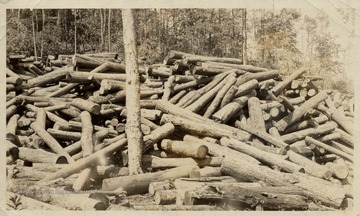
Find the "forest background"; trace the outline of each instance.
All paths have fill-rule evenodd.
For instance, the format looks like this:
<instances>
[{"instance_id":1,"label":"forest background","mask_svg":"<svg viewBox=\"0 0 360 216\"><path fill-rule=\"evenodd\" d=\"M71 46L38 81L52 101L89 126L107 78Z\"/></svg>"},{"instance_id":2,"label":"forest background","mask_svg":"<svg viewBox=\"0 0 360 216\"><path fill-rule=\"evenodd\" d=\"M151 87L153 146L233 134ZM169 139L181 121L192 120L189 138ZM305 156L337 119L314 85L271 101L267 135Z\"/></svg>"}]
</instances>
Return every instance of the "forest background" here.
<instances>
[{"instance_id":1,"label":"forest background","mask_svg":"<svg viewBox=\"0 0 360 216\"><path fill-rule=\"evenodd\" d=\"M250 9L241 8L237 9L135 9L135 14L138 54L141 58L146 58L149 64L162 62L169 50L176 50L194 54L223 57L241 58L244 63L266 68L279 70L283 76L287 76L297 69L304 66L309 68L308 75L321 76L325 78L317 84L325 89L336 89L345 93L353 93L353 82L352 75L356 72L348 70L348 51L353 46L359 14L355 9L347 8L336 9L336 13L341 20L334 20L324 9L313 12L300 9ZM7 53L20 53L45 59L50 55L98 52L117 52L122 60L124 56L124 50L122 34L122 28L121 9L7 9ZM345 25L345 29L335 31L339 21Z\"/></svg>"}]
</instances>

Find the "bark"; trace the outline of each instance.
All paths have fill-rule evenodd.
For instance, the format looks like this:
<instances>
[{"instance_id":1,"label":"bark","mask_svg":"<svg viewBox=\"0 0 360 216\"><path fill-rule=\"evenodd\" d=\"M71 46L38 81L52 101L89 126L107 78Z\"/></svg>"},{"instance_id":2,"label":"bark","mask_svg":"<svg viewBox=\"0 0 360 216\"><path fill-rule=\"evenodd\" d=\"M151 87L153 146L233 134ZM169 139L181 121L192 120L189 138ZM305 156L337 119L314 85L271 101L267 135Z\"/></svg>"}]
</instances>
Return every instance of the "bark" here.
<instances>
[{"instance_id":1,"label":"bark","mask_svg":"<svg viewBox=\"0 0 360 216\"><path fill-rule=\"evenodd\" d=\"M212 119L213 119L217 122L225 123L229 121L235 115L247 104L247 100L250 98L255 96L256 95L256 91L254 90L252 91L246 95L240 97L234 100L230 103L226 105L222 108L212 115Z\"/></svg>"},{"instance_id":2,"label":"bark","mask_svg":"<svg viewBox=\"0 0 360 216\"><path fill-rule=\"evenodd\" d=\"M299 107L297 108L291 113L276 123L275 126L279 131L284 131L286 128L300 120L300 119L308 110L313 108L315 107L321 102L327 98L327 94L324 92L319 92L317 95L308 100Z\"/></svg>"},{"instance_id":3,"label":"bark","mask_svg":"<svg viewBox=\"0 0 360 216\"><path fill-rule=\"evenodd\" d=\"M142 173L141 166L141 158L143 146L143 139L141 131L140 122L140 88L139 75L137 63L137 58L136 41L134 21L133 10L129 9L123 9L122 12L123 25L124 44L126 56L125 55L126 69L126 96L126 107L128 111L127 117L126 128L126 132L129 143L128 149L129 151L129 171L131 175Z\"/></svg>"},{"instance_id":4,"label":"bark","mask_svg":"<svg viewBox=\"0 0 360 216\"><path fill-rule=\"evenodd\" d=\"M170 152L183 156L196 158L203 159L205 158L208 152L208 148L206 146L195 143L186 142L180 141L174 141L167 139L163 139L160 145L161 149Z\"/></svg>"},{"instance_id":5,"label":"bark","mask_svg":"<svg viewBox=\"0 0 360 216\"><path fill-rule=\"evenodd\" d=\"M68 163L68 161L65 156L59 154L55 154L41 149L33 149L24 147L20 147L19 150L19 159L26 160L24 161L29 161L35 163L41 163L60 164L64 164Z\"/></svg>"},{"instance_id":6,"label":"bark","mask_svg":"<svg viewBox=\"0 0 360 216\"><path fill-rule=\"evenodd\" d=\"M108 145L102 149L85 158L81 159L54 173L41 180L39 183L50 181L59 178L65 178L79 172L85 168L86 168L94 164L98 163L98 161L104 157L124 148L125 147L127 143L127 139L123 138L119 140L112 143Z\"/></svg>"},{"instance_id":7,"label":"bark","mask_svg":"<svg viewBox=\"0 0 360 216\"><path fill-rule=\"evenodd\" d=\"M236 121L235 124L235 126L258 137L275 146L282 149L287 150L290 148L289 145L282 141L280 138L274 137L267 133L260 130L255 129L244 124L238 121Z\"/></svg>"},{"instance_id":8,"label":"bark","mask_svg":"<svg viewBox=\"0 0 360 216\"><path fill-rule=\"evenodd\" d=\"M153 173L148 173L140 174L132 176L128 176L106 179L103 181L102 190L115 190L121 188L127 192L127 195L139 194L143 194L148 192L148 187L151 182L162 181L184 177L188 177L190 172L194 169L199 167L192 165L184 166Z\"/></svg>"},{"instance_id":9,"label":"bark","mask_svg":"<svg viewBox=\"0 0 360 216\"><path fill-rule=\"evenodd\" d=\"M74 161L71 157L56 140L47 132L40 126L34 122L30 126L44 141L55 153L62 155L64 155L67 159L69 163L73 163Z\"/></svg>"},{"instance_id":10,"label":"bark","mask_svg":"<svg viewBox=\"0 0 360 216\"><path fill-rule=\"evenodd\" d=\"M209 154L216 157L234 158L238 158L242 160L248 161L251 163L256 164L261 163L254 158L246 154L244 154L238 151L233 150L224 146L219 145L214 143L212 143L202 140L190 135L185 135L184 137L184 141L190 142L194 142L207 146L209 150Z\"/></svg>"},{"instance_id":11,"label":"bark","mask_svg":"<svg viewBox=\"0 0 360 216\"><path fill-rule=\"evenodd\" d=\"M321 178L328 180L331 178L332 174L332 172L324 166L317 163L309 159L290 150L290 151L287 152L288 159L294 163L295 163L305 168L305 173L309 174L316 177Z\"/></svg>"},{"instance_id":12,"label":"bark","mask_svg":"<svg viewBox=\"0 0 360 216\"><path fill-rule=\"evenodd\" d=\"M251 189L239 188L235 191L225 187L218 188L207 186L200 189L193 191L189 191L185 193L185 197L184 201L186 205L195 205L198 203L214 202L218 204L223 202L227 203L231 202L245 204L245 206L251 207L253 208L260 202L263 208L269 210L296 209L301 210L305 210L308 208L307 199L306 197L298 195L281 194L275 193L270 193L259 191L255 191Z\"/></svg>"},{"instance_id":13,"label":"bark","mask_svg":"<svg viewBox=\"0 0 360 216\"><path fill-rule=\"evenodd\" d=\"M222 138L221 141L222 145L227 146L231 148L253 157L268 164L277 166L278 167L287 172L293 173L298 172L305 172L304 168L298 165L293 163L286 160L280 156L269 153L256 148L249 145L233 139Z\"/></svg>"},{"instance_id":14,"label":"bark","mask_svg":"<svg viewBox=\"0 0 360 216\"><path fill-rule=\"evenodd\" d=\"M196 165L200 167L209 166L219 167L221 165L222 159L221 157L208 157L203 159L187 158L161 158L150 155L144 155L143 158L143 163L144 167L149 167L153 169L173 168L176 167L188 165Z\"/></svg>"},{"instance_id":15,"label":"bark","mask_svg":"<svg viewBox=\"0 0 360 216\"><path fill-rule=\"evenodd\" d=\"M289 76L277 85L271 90L275 96L278 96L282 90L284 90L292 81L296 79L307 71L307 69L306 68L302 68L294 72Z\"/></svg>"},{"instance_id":16,"label":"bark","mask_svg":"<svg viewBox=\"0 0 360 216\"><path fill-rule=\"evenodd\" d=\"M291 133L286 134L282 136L281 137L282 140L287 143L293 143L297 141L303 140L306 136L317 136L332 133L330 132L334 131L337 125L334 123L326 123L328 124L321 125L317 127L313 128L306 129L298 131Z\"/></svg>"},{"instance_id":17,"label":"bark","mask_svg":"<svg viewBox=\"0 0 360 216\"><path fill-rule=\"evenodd\" d=\"M330 146L326 144L316 140L315 139L308 136L305 139L308 145L312 144L317 146L318 147L322 148L347 160L354 163L353 156L340 150Z\"/></svg>"}]
</instances>

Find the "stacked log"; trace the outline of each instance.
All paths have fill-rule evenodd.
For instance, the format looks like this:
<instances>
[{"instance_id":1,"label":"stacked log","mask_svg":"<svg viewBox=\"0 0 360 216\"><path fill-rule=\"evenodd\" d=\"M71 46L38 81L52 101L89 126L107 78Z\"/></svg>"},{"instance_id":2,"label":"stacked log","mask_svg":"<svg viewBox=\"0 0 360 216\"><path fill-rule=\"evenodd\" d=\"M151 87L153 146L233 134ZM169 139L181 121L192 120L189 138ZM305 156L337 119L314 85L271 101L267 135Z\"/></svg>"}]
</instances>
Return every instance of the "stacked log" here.
<instances>
[{"instance_id":1,"label":"stacked log","mask_svg":"<svg viewBox=\"0 0 360 216\"><path fill-rule=\"evenodd\" d=\"M44 209L92 209L99 210L120 208L150 210L202 210L206 209L237 210L334 210L350 208L346 204L352 202L354 148L353 133L354 101L352 96L335 91L325 91L316 86L317 77L306 76L307 68L301 68L287 77L281 77L279 71L243 64L240 59L202 56L176 51L170 51L162 64L139 65L141 121L143 140L142 174L129 175L127 144L125 126L127 117L126 102L125 66L114 53L63 55L57 57L49 56L46 62L20 56L10 56L7 69L6 128L6 152L8 193L12 196L19 194L26 196L26 201ZM50 190L51 186L65 195L56 194L39 196L42 190ZM148 194L143 203L139 202L138 194Z\"/></svg>"}]
</instances>

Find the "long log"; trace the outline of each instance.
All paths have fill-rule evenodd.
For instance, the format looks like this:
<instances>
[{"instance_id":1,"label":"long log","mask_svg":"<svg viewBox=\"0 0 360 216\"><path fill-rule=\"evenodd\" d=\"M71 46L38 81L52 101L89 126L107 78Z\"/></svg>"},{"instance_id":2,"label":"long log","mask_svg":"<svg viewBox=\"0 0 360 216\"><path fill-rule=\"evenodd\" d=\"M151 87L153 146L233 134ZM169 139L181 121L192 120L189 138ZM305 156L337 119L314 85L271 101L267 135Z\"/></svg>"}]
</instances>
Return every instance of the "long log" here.
<instances>
[{"instance_id":1,"label":"long log","mask_svg":"<svg viewBox=\"0 0 360 216\"><path fill-rule=\"evenodd\" d=\"M285 130L284 131L285 134L290 133L296 131L302 130L312 126L314 121L317 124L322 124L328 121L330 119L325 115L319 115L318 117L312 118L302 121L295 123L290 126Z\"/></svg>"},{"instance_id":2,"label":"long log","mask_svg":"<svg viewBox=\"0 0 360 216\"><path fill-rule=\"evenodd\" d=\"M235 115L247 104L247 100L250 98L255 96L256 95L256 91L254 90L252 91L246 95L237 98L230 103L226 105L222 108L212 115L212 119L213 119L217 122L225 123L229 121Z\"/></svg>"},{"instance_id":3,"label":"long log","mask_svg":"<svg viewBox=\"0 0 360 216\"><path fill-rule=\"evenodd\" d=\"M44 141L54 152L58 154L63 155L67 158L68 162L71 163L75 161L71 158L71 157L62 147L47 131L40 126L34 122L30 126Z\"/></svg>"},{"instance_id":4,"label":"long log","mask_svg":"<svg viewBox=\"0 0 360 216\"><path fill-rule=\"evenodd\" d=\"M277 166L278 167L287 172L293 173L296 172L305 172L304 168L301 166L285 160L285 159L271 153L266 152L256 148L249 145L233 139L222 138L221 141L222 144L236 150L253 157L268 164Z\"/></svg>"},{"instance_id":5,"label":"long log","mask_svg":"<svg viewBox=\"0 0 360 216\"><path fill-rule=\"evenodd\" d=\"M78 194L67 192L63 190L46 187L42 186L35 185L30 187L27 191L23 191L19 192L19 193L39 200L43 202L50 202L51 204L58 205L65 208L69 210L104 210L108 207L105 202L94 199L88 197L90 196L86 194ZM46 196L43 195L46 194Z\"/></svg>"},{"instance_id":6,"label":"long log","mask_svg":"<svg viewBox=\"0 0 360 216\"><path fill-rule=\"evenodd\" d=\"M319 141L318 141L311 137L307 136L305 139L308 145L313 144L328 151L341 157L351 162L354 162L353 156L350 155L342 151L328 145Z\"/></svg>"},{"instance_id":7,"label":"long log","mask_svg":"<svg viewBox=\"0 0 360 216\"><path fill-rule=\"evenodd\" d=\"M216 110L219 106L222 100L226 93L230 88L236 81L236 77L234 76L230 76L229 80L224 85L217 93L215 97L207 109L204 115L203 116L207 118L211 117L211 116Z\"/></svg>"},{"instance_id":8,"label":"long log","mask_svg":"<svg viewBox=\"0 0 360 216\"><path fill-rule=\"evenodd\" d=\"M224 136L231 137L235 137L240 140L247 140L249 136L242 131L236 129L228 130L223 127L216 127L217 124L213 123L211 124L205 123L207 122L202 123L195 121L190 120L176 116L165 114L164 114L161 119L161 124L167 123L171 123L176 127L180 128L181 130L186 131L192 134L196 134L202 136L208 136L216 138L220 138Z\"/></svg>"},{"instance_id":9,"label":"long log","mask_svg":"<svg viewBox=\"0 0 360 216\"><path fill-rule=\"evenodd\" d=\"M55 154L41 149L34 149L23 147L21 147L20 146L18 156L19 154L19 159L26 160L24 161L29 161L35 163L43 163L60 164L64 164L68 163L68 161L65 156L59 154Z\"/></svg>"},{"instance_id":10,"label":"long log","mask_svg":"<svg viewBox=\"0 0 360 216\"><path fill-rule=\"evenodd\" d=\"M31 79L27 81L27 87L29 88L39 86L44 86L47 84L52 83L56 83L65 78L68 73L72 71L73 70L69 67L64 67L59 69L38 77Z\"/></svg>"},{"instance_id":11,"label":"long log","mask_svg":"<svg viewBox=\"0 0 360 216\"><path fill-rule=\"evenodd\" d=\"M255 79L259 82L261 81L270 79L275 78L279 76L279 72L275 70L269 70L271 71L267 71L256 73L247 73L237 78L237 83L236 81L235 86L239 86L253 79Z\"/></svg>"},{"instance_id":12,"label":"long log","mask_svg":"<svg viewBox=\"0 0 360 216\"><path fill-rule=\"evenodd\" d=\"M161 158L150 155L144 155L143 158L143 163L144 167L149 167L153 169L173 168L176 167L187 165L196 165L200 167L209 166L220 167L222 161L222 157L208 157L203 159L185 158Z\"/></svg>"},{"instance_id":13,"label":"long log","mask_svg":"<svg viewBox=\"0 0 360 216\"><path fill-rule=\"evenodd\" d=\"M281 137L282 140L287 143L293 143L297 141L302 140L307 136L316 136L321 135L328 134L335 130L335 128L338 126L333 122L331 122L326 124L318 126L318 127L306 129L298 131L291 133L286 134L282 136Z\"/></svg>"},{"instance_id":14,"label":"long log","mask_svg":"<svg viewBox=\"0 0 360 216\"><path fill-rule=\"evenodd\" d=\"M72 164L70 164L66 167L48 176L40 181L39 183L50 181L59 178L65 178L71 175L79 172L83 169L95 164L101 159L106 156L118 150L122 149L126 146L127 142L127 138L124 138L114 142L100 150L96 152L85 158L78 160Z\"/></svg>"},{"instance_id":15,"label":"long log","mask_svg":"<svg viewBox=\"0 0 360 216\"><path fill-rule=\"evenodd\" d=\"M307 71L307 69L306 68L302 68L294 72L289 76L277 85L271 90L275 96L278 96L282 90L284 90L292 81L296 79Z\"/></svg>"},{"instance_id":16,"label":"long log","mask_svg":"<svg viewBox=\"0 0 360 216\"><path fill-rule=\"evenodd\" d=\"M325 110L326 111L331 115L332 119L342 127L345 131L351 135L355 135L353 133L354 129L354 125L352 121L346 118L343 118L342 114L338 111L339 110L333 107L335 107L333 102L329 96L325 101L329 108L330 109L327 109L322 106L321 106L317 108L321 108L321 110Z\"/></svg>"},{"instance_id":17,"label":"long log","mask_svg":"<svg viewBox=\"0 0 360 216\"><path fill-rule=\"evenodd\" d=\"M150 148L156 143L163 139L173 132L175 128L173 124L169 123L167 123L154 130L148 135L144 136L143 139L144 145L143 152L145 152Z\"/></svg>"},{"instance_id":18,"label":"long log","mask_svg":"<svg viewBox=\"0 0 360 216\"><path fill-rule=\"evenodd\" d=\"M236 121L235 124L235 126L258 137L275 146L282 149L287 150L291 147L287 144L288 143L283 142L280 138L274 137L267 133L253 128L241 123L240 121Z\"/></svg>"},{"instance_id":19,"label":"long log","mask_svg":"<svg viewBox=\"0 0 360 216\"><path fill-rule=\"evenodd\" d=\"M328 96L325 91L321 91L315 96L311 98L305 102L299 107L297 108L291 113L279 121L274 125L279 131L283 131L288 127L296 122L300 120L300 119L308 110L313 108L317 106L317 105L328 97Z\"/></svg>"},{"instance_id":20,"label":"long log","mask_svg":"<svg viewBox=\"0 0 360 216\"><path fill-rule=\"evenodd\" d=\"M232 190L232 188L223 187L219 188L210 186L207 186L200 189L193 191L188 191L185 193L185 197L184 201L186 205L196 205L197 203L201 203L208 202L213 203L215 200L215 203L227 203L232 202L244 204L250 208L254 208L260 202L263 208L269 210L282 210L291 209L304 210L308 209L307 198L299 195L280 194L255 191L251 189L239 188L236 190Z\"/></svg>"},{"instance_id":21,"label":"long log","mask_svg":"<svg viewBox=\"0 0 360 216\"><path fill-rule=\"evenodd\" d=\"M238 151L233 150L224 146L223 146L213 143L205 141L190 135L185 135L184 137L184 141L193 142L194 142L207 146L209 150L209 154L214 156L216 157L235 158L240 158L244 160L248 161L251 163L257 164L261 163L254 158L246 154L244 154Z\"/></svg>"},{"instance_id":22,"label":"long log","mask_svg":"<svg viewBox=\"0 0 360 216\"><path fill-rule=\"evenodd\" d=\"M106 179L103 181L102 190L115 190L121 188L127 192L127 195L148 193L149 184L152 182L169 180L170 179L174 179L182 177L188 177L190 172L195 169L199 167L192 165L188 166L183 166L158 172L152 173L148 173L140 174L132 176L128 176Z\"/></svg>"},{"instance_id":23,"label":"long log","mask_svg":"<svg viewBox=\"0 0 360 216\"><path fill-rule=\"evenodd\" d=\"M313 176L321 178L328 180L331 178L332 174L332 172L327 168L322 165L318 164L315 162L309 159L290 150L290 151L287 152L288 159L294 163L295 163L305 168L305 173L307 173Z\"/></svg>"},{"instance_id":24,"label":"long log","mask_svg":"<svg viewBox=\"0 0 360 216\"><path fill-rule=\"evenodd\" d=\"M232 78L236 75L234 73L230 73L220 82L213 88L208 91L198 99L188 106L185 108L193 112L198 112L202 107L206 105L206 103L213 99L220 90L221 89L224 87L227 82L231 82Z\"/></svg>"},{"instance_id":25,"label":"long log","mask_svg":"<svg viewBox=\"0 0 360 216\"><path fill-rule=\"evenodd\" d=\"M237 90L234 96L234 98L242 96L248 93L254 89L257 89L259 86L259 84L257 80L255 79L251 79L253 80L250 80L245 83L240 85Z\"/></svg>"}]
</instances>

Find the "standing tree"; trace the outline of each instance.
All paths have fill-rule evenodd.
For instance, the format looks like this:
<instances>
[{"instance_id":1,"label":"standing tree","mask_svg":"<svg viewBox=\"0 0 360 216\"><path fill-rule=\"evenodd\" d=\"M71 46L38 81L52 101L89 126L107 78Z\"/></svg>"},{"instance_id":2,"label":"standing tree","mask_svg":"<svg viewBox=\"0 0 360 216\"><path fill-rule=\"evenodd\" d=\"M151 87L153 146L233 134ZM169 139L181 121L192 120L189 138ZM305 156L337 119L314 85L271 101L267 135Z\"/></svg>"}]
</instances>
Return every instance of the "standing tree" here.
<instances>
[{"instance_id":1,"label":"standing tree","mask_svg":"<svg viewBox=\"0 0 360 216\"><path fill-rule=\"evenodd\" d=\"M37 62L37 56L36 41L36 37L35 26L34 19L34 15L36 12L34 9L32 12L32 25L33 35L34 51L34 55Z\"/></svg>"},{"instance_id":2,"label":"standing tree","mask_svg":"<svg viewBox=\"0 0 360 216\"><path fill-rule=\"evenodd\" d=\"M242 56L243 64L246 65L247 63L247 26L246 28L247 17L246 19L247 13L246 8L243 9L242 26L243 39L242 44Z\"/></svg>"},{"instance_id":3,"label":"standing tree","mask_svg":"<svg viewBox=\"0 0 360 216\"><path fill-rule=\"evenodd\" d=\"M141 130L140 117L140 87L139 74L137 62L137 58L136 41L134 20L133 11L132 9L122 9L123 31L123 35L125 52L126 74L126 100L127 118L125 131L126 131L128 141L129 173L130 175L134 175L142 173L141 162L143 142L143 138Z\"/></svg>"}]
</instances>

